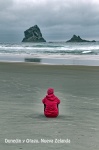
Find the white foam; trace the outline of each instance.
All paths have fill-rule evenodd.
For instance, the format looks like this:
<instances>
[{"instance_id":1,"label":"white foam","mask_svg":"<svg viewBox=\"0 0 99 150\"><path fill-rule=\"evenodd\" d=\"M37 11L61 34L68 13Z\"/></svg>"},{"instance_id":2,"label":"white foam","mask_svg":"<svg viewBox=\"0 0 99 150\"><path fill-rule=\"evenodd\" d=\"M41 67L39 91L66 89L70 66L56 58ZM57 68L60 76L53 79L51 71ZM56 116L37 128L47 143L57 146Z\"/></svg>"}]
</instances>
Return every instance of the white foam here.
<instances>
[{"instance_id":1,"label":"white foam","mask_svg":"<svg viewBox=\"0 0 99 150\"><path fill-rule=\"evenodd\" d=\"M83 51L82 53L84 54L93 52L89 50L87 51Z\"/></svg>"}]
</instances>

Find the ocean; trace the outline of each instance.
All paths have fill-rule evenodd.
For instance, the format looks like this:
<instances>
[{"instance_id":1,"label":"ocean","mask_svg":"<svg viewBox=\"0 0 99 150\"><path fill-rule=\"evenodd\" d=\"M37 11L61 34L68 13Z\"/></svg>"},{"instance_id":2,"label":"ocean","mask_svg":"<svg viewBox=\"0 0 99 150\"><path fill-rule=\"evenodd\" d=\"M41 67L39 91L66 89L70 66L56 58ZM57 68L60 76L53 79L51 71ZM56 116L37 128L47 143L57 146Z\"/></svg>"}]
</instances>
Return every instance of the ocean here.
<instances>
[{"instance_id":1,"label":"ocean","mask_svg":"<svg viewBox=\"0 0 99 150\"><path fill-rule=\"evenodd\" d=\"M52 64L75 65L92 65L99 66L99 42L91 42L75 43L57 42L46 42L42 43L0 43L0 61L13 62L36 62L48 64Z\"/></svg>"}]
</instances>

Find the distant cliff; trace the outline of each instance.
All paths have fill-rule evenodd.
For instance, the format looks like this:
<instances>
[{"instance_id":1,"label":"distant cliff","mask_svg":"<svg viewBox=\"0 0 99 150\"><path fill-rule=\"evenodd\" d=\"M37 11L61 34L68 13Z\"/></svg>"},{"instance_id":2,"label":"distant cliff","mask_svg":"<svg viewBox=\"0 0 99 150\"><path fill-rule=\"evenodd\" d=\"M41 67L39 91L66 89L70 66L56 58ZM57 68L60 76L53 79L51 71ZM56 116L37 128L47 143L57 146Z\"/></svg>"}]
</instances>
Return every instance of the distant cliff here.
<instances>
[{"instance_id":1,"label":"distant cliff","mask_svg":"<svg viewBox=\"0 0 99 150\"><path fill-rule=\"evenodd\" d=\"M85 40L86 39L81 39L80 36L73 35L73 37L69 40L66 42L97 42L95 40L91 41Z\"/></svg>"},{"instance_id":2,"label":"distant cliff","mask_svg":"<svg viewBox=\"0 0 99 150\"><path fill-rule=\"evenodd\" d=\"M23 38L22 42L46 42L44 38L43 39L42 34L38 26L36 24L35 26L31 27L25 31L24 32L25 37Z\"/></svg>"}]
</instances>

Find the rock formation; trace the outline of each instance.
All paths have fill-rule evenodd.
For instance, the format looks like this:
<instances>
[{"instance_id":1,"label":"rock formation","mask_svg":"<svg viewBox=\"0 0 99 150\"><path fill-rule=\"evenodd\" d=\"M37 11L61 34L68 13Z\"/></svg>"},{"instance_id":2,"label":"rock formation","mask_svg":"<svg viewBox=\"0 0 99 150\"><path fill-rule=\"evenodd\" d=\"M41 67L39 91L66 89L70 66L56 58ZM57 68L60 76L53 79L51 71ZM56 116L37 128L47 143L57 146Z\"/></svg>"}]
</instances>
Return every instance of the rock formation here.
<instances>
[{"instance_id":1,"label":"rock formation","mask_svg":"<svg viewBox=\"0 0 99 150\"><path fill-rule=\"evenodd\" d=\"M73 35L73 37L69 40L66 42L97 42L95 40L91 41L85 40L80 38L80 36Z\"/></svg>"},{"instance_id":2,"label":"rock formation","mask_svg":"<svg viewBox=\"0 0 99 150\"><path fill-rule=\"evenodd\" d=\"M31 27L25 31L24 32L25 37L23 38L22 42L46 42L44 38L43 39L42 34L38 26L36 24L35 26Z\"/></svg>"}]
</instances>

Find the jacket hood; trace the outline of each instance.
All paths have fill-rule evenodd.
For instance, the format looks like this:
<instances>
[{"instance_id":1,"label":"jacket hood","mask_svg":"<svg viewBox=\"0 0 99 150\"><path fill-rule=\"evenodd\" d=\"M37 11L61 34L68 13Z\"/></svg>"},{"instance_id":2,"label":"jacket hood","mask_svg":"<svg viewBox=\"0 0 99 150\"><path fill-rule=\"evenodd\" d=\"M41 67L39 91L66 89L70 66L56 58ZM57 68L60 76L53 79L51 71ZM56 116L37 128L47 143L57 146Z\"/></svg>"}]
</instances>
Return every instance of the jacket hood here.
<instances>
[{"instance_id":1,"label":"jacket hood","mask_svg":"<svg viewBox=\"0 0 99 150\"><path fill-rule=\"evenodd\" d=\"M47 91L48 96L49 95L54 93L54 89L53 88L49 88Z\"/></svg>"},{"instance_id":2,"label":"jacket hood","mask_svg":"<svg viewBox=\"0 0 99 150\"><path fill-rule=\"evenodd\" d=\"M46 98L51 101L54 101L56 97L55 96L54 94L49 94L51 95L46 95Z\"/></svg>"}]
</instances>

